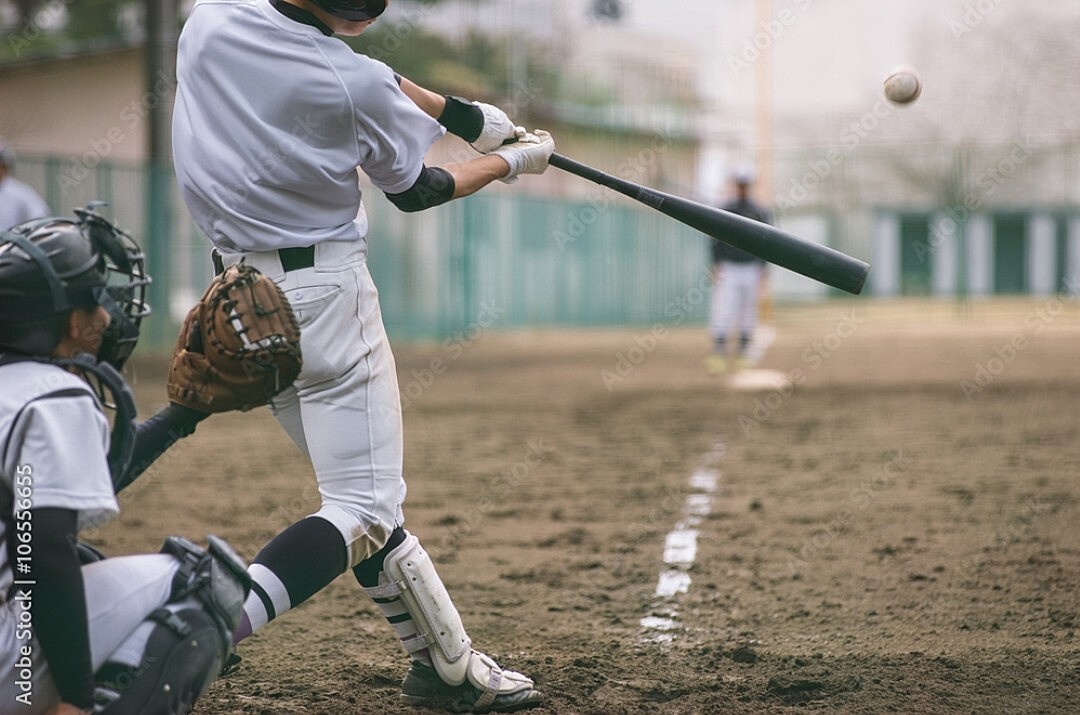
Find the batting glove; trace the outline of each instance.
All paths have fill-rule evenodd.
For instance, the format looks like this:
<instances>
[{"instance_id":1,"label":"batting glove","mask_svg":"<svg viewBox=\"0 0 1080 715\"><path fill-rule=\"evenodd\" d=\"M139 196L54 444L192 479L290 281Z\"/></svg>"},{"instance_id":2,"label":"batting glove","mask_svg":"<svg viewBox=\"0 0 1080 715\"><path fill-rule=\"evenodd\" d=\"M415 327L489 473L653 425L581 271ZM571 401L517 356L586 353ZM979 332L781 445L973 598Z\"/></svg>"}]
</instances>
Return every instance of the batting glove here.
<instances>
[{"instance_id":1,"label":"batting glove","mask_svg":"<svg viewBox=\"0 0 1080 715\"><path fill-rule=\"evenodd\" d=\"M479 137L471 142L471 146L478 151L485 154L491 153L506 142L517 138L515 126L504 111L492 105L478 102L476 104L483 113L484 124Z\"/></svg>"},{"instance_id":2,"label":"batting glove","mask_svg":"<svg viewBox=\"0 0 1080 715\"><path fill-rule=\"evenodd\" d=\"M504 183L513 183L519 174L542 174L547 169L549 160L555 148L555 141L547 131L537 129L534 133L526 133L518 137L516 142L498 147L491 153L502 157L510 166L510 173L501 179Z\"/></svg>"}]
</instances>

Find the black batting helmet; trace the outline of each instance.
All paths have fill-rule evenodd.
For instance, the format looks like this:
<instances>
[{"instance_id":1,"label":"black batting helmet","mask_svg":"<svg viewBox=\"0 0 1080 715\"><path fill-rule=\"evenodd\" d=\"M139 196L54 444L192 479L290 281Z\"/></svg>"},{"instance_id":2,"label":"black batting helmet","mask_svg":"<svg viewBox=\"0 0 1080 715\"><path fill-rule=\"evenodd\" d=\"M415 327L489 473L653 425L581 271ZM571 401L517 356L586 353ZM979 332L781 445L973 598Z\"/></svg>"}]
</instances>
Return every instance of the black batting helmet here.
<instances>
[{"instance_id":1,"label":"black batting helmet","mask_svg":"<svg viewBox=\"0 0 1080 715\"><path fill-rule=\"evenodd\" d=\"M311 0L314 4L330 14L351 21L362 21L376 18L384 12L387 6L387 0Z\"/></svg>"},{"instance_id":2,"label":"black batting helmet","mask_svg":"<svg viewBox=\"0 0 1080 715\"><path fill-rule=\"evenodd\" d=\"M119 369L130 355L138 339L140 322L150 311L144 295L151 278L145 273L143 253L129 235L118 229L97 213L92 205L75 211L76 218L43 218L20 224L0 233L0 350L12 350L28 356L48 357L62 338L69 312L75 308L89 309L100 305L109 311L111 319L96 357Z\"/></svg>"}]
</instances>

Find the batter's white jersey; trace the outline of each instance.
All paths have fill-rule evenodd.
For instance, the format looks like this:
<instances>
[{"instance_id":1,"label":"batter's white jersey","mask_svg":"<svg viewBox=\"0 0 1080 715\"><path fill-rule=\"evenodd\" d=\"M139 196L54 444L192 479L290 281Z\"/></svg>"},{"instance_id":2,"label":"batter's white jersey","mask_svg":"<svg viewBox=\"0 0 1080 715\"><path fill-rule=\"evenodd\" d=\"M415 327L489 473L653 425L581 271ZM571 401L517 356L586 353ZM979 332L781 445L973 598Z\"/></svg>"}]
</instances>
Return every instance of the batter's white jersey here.
<instances>
[{"instance_id":1,"label":"batter's white jersey","mask_svg":"<svg viewBox=\"0 0 1080 715\"><path fill-rule=\"evenodd\" d=\"M402 93L389 66L351 50L344 42L282 16L267 0L199 0L185 24L178 45L178 82L173 120L174 163L181 190L195 221L214 244L226 252L260 251L363 238L368 230L356 171L359 166L382 192L400 193L410 188L419 176L426 152L445 130ZM204 65L218 71L199 74Z\"/></svg>"}]
</instances>

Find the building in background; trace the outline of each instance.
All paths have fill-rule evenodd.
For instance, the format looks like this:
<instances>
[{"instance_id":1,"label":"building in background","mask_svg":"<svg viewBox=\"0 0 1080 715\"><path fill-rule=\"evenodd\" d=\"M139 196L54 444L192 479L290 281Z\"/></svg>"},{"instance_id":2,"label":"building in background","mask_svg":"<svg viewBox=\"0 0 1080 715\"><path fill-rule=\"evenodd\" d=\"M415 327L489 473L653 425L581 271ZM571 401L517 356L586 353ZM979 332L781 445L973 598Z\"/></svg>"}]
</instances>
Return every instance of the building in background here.
<instances>
[{"instance_id":1,"label":"building in background","mask_svg":"<svg viewBox=\"0 0 1080 715\"><path fill-rule=\"evenodd\" d=\"M1080 52L1070 33L1080 20L1080 5L1045 0L1016 4L962 0L735 0L599 0L396 0L386 15L395 30L374 49L391 61L410 57L410 34L421 29L460 43L486 32L502 50L498 76L485 99L505 104L530 121L553 127L562 153L663 190L718 204L729 167L749 161L758 165L764 199L776 207L780 226L872 262L868 292L877 295L970 295L1063 291L1080 272L1080 96L1066 91ZM12 57L21 35L9 32L0 77L0 131L23 149L22 175L58 210L98 197L113 201L122 225L146 226L143 202L126 198L139 192L147 142L146 115L153 102L171 102L170 78L146 84L136 1L116 16L113 41L95 41L48 58ZM544 213L556 263L570 240L581 247L594 231L637 231L648 222L595 219L611 207L633 212L632 202L555 171L528 185L498 192L498 201L561 201L562 209ZM918 67L926 88L917 104L899 109L882 99L881 79L901 61ZM173 265L194 267L201 245L183 211L174 216ZM830 294L823 286L784 271L775 272L777 298L819 298ZM0 21L11 22L11 1L0 0ZM503 208L496 211L502 226L519 213ZM179 306L194 288L177 292ZM76 13L83 4L56 4ZM409 227L435 220L412 218ZM445 220L478 220L475 214ZM677 246L688 253L704 248Z\"/></svg>"},{"instance_id":2,"label":"building in background","mask_svg":"<svg viewBox=\"0 0 1080 715\"><path fill-rule=\"evenodd\" d=\"M1070 39L1080 19L1080 6L1043 0L1022 5L964 0L829 0L740 0L733 2L638 0L611 5L588 0L438 3L414 18L452 35L478 28L527 36L550 50L546 58L557 66L562 91L553 104L557 120L574 126L637 130L628 142L666 136L690 137L694 167L655 167L644 179L661 188L703 200L718 200L730 167L750 160L758 165L764 197L777 207L781 225L799 235L863 257L874 264L869 290L880 295L962 295L1062 290L1068 275L1080 275L1080 241L1073 218L1080 203L1080 177L1074 169L1080 156L1080 95L1061 91L1080 58L1080 47ZM918 103L901 109L886 102L880 89L883 76L900 62L917 66L927 87ZM607 142L599 157L575 141L559 148L611 169L633 159L632 144ZM824 295L822 286L779 270L777 292L789 296Z\"/></svg>"}]
</instances>

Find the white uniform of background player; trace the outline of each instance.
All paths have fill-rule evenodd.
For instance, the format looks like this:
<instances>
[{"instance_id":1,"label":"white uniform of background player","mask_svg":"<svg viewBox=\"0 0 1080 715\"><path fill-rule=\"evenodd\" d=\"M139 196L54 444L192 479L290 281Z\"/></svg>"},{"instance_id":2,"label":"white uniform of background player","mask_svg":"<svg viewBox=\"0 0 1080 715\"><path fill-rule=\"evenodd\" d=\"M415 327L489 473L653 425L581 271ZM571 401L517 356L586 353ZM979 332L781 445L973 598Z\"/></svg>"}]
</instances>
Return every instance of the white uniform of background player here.
<instances>
[{"instance_id":1,"label":"white uniform of background player","mask_svg":"<svg viewBox=\"0 0 1080 715\"><path fill-rule=\"evenodd\" d=\"M322 507L272 539L249 568L255 584L236 638L237 642L312 595L349 568L389 620L414 661L403 686L405 697L416 704L455 698L479 710L519 708L540 702L529 678L500 668L471 648L456 611L416 538L402 529L405 493L401 412L395 364L381 318L377 293L366 264L369 227L358 184L357 167L403 210L419 210L475 192L492 181L545 170L554 145L546 133L524 136L498 108L441 97L395 75L387 65L356 53L330 33L359 35L381 10L381 3L250 0L203 1L195 4L179 42L177 95L173 123L174 162L183 196L196 221L228 263L244 260L277 281L294 307L300 326L304 366L293 387L275 400L274 415L315 467ZM453 110L465 111L484 126L472 146L490 153L447 168L424 167L424 154L445 131L435 116L454 132ZM418 568L415 591L400 594L401 569Z\"/></svg>"},{"instance_id":2,"label":"white uniform of background player","mask_svg":"<svg viewBox=\"0 0 1080 715\"><path fill-rule=\"evenodd\" d=\"M32 187L11 175L15 161L15 151L0 137L0 231L29 220L46 216L50 213L47 205Z\"/></svg>"}]
</instances>

